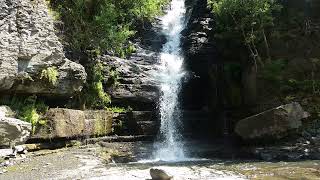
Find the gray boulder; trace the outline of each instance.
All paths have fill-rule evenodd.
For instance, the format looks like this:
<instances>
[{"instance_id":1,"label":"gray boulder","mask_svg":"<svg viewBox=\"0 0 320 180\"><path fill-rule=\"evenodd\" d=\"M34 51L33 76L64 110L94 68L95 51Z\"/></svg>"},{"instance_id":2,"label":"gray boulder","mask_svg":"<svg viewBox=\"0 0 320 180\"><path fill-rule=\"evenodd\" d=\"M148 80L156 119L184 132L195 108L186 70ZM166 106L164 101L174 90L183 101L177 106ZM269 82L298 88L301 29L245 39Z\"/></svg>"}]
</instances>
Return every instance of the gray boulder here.
<instances>
[{"instance_id":1,"label":"gray boulder","mask_svg":"<svg viewBox=\"0 0 320 180\"><path fill-rule=\"evenodd\" d=\"M0 106L0 117L14 117L15 115L15 113L13 112L9 106Z\"/></svg>"},{"instance_id":2,"label":"gray boulder","mask_svg":"<svg viewBox=\"0 0 320 180\"><path fill-rule=\"evenodd\" d=\"M29 137L31 132L31 124L27 122L22 121L18 119L5 117L0 117L0 146L6 147L7 146L12 146L16 144L21 144L25 142Z\"/></svg>"},{"instance_id":3,"label":"gray boulder","mask_svg":"<svg viewBox=\"0 0 320 180\"><path fill-rule=\"evenodd\" d=\"M25 0L21 1L15 0L8 0L6 1L0 1L0 91L20 93L28 93L45 94L64 96L70 96L76 91L80 91L86 78L86 73L84 67L65 58L63 47L55 33L53 21L48 9L46 2L41 0ZM41 77L42 72L50 67L56 69L57 75L57 82L53 85L44 78Z\"/></svg>"},{"instance_id":4,"label":"gray boulder","mask_svg":"<svg viewBox=\"0 0 320 180\"><path fill-rule=\"evenodd\" d=\"M310 116L307 112L304 111L299 103L294 102L289 104L283 105L278 107L247 118L241 120L236 124L235 131L239 136L246 140L255 139L278 139L286 136L290 130L298 129L302 124L301 120Z\"/></svg>"}]
</instances>

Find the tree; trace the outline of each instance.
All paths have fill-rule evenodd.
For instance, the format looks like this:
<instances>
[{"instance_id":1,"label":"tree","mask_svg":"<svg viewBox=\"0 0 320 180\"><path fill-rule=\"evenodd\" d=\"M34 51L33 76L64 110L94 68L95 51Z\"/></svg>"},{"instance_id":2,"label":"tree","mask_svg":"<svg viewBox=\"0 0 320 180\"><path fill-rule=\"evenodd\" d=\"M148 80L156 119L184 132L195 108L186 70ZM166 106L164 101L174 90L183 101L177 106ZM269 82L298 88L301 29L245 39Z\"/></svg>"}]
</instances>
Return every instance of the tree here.
<instances>
[{"instance_id":1,"label":"tree","mask_svg":"<svg viewBox=\"0 0 320 180\"><path fill-rule=\"evenodd\" d=\"M274 0L209 0L208 4L212 8L212 12L216 15L217 21L217 27L216 31L221 38L226 39L233 37L231 39L236 37L241 38L244 45L246 46L257 69L257 61L261 66L265 66L257 47L258 43L262 41L264 44L267 57L270 61L270 52L268 40L266 33L266 29L273 26L274 16L273 18L273 13L280 10L281 6Z\"/></svg>"}]
</instances>

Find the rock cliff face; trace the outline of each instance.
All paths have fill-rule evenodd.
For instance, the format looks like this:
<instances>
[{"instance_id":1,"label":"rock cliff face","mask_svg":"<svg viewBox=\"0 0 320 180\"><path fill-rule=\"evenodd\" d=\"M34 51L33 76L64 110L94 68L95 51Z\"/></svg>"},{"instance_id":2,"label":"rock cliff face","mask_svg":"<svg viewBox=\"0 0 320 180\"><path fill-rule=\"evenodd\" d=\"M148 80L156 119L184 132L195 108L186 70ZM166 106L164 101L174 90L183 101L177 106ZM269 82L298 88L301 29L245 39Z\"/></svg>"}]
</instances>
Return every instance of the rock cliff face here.
<instances>
[{"instance_id":1,"label":"rock cliff face","mask_svg":"<svg viewBox=\"0 0 320 180\"><path fill-rule=\"evenodd\" d=\"M157 57L155 53L151 51L145 51L134 54L128 59L123 59L106 55L101 58L102 62L109 68L113 68L117 71L119 75L118 79L118 83L115 87L109 88L109 93L112 97L112 101L114 104L118 104L122 106L129 106L136 110L155 110L156 106L159 96L159 92L158 83L155 78L156 69Z\"/></svg>"},{"instance_id":2,"label":"rock cliff face","mask_svg":"<svg viewBox=\"0 0 320 180\"><path fill-rule=\"evenodd\" d=\"M42 0L6 0L0 1L0 91L8 93L22 93L26 94L31 93L54 96L70 96L76 91L80 91L86 78L86 75L84 67L65 58L62 46L54 32L53 20L49 13L46 3ZM55 85L50 84L47 79L41 77L41 73L49 67L56 69L56 75L57 81Z\"/></svg>"},{"instance_id":3,"label":"rock cliff face","mask_svg":"<svg viewBox=\"0 0 320 180\"><path fill-rule=\"evenodd\" d=\"M216 59L215 46L213 38L213 31L214 21L212 16L207 6L207 0L190 0L186 2L188 7L187 14L188 12L189 17L186 28L183 32L183 36L182 45L184 51L185 57L186 68L191 72L190 77L187 83L182 91L183 95L184 103L185 108L190 109L202 109L207 107L209 103L208 94L213 93L208 86L210 84L209 73L210 66Z\"/></svg>"}]
</instances>

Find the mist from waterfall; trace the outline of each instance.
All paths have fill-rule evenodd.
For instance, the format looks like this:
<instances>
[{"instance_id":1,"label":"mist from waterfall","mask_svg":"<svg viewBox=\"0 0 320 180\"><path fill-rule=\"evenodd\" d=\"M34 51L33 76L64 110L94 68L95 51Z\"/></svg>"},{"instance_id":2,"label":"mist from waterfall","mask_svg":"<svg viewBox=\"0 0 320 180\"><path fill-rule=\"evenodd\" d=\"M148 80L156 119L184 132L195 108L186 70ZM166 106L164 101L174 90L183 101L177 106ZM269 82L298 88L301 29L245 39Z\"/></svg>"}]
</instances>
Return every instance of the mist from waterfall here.
<instances>
[{"instance_id":1,"label":"mist from waterfall","mask_svg":"<svg viewBox=\"0 0 320 180\"><path fill-rule=\"evenodd\" d=\"M185 14L186 12L184 0L172 0L169 9L166 13L166 15L161 18L163 34L166 36L167 41L164 45L161 53L159 70L158 74L161 85L160 87L161 95L159 102L160 115L161 119L161 124L159 137L160 141L155 144L154 158L163 161L176 161L183 160L185 157L184 147L180 130L182 128L180 120L181 115L179 105L179 100L178 96L180 91L182 78L187 74L183 68L183 62L184 60L181 54L181 33L185 26Z\"/></svg>"}]
</instances>

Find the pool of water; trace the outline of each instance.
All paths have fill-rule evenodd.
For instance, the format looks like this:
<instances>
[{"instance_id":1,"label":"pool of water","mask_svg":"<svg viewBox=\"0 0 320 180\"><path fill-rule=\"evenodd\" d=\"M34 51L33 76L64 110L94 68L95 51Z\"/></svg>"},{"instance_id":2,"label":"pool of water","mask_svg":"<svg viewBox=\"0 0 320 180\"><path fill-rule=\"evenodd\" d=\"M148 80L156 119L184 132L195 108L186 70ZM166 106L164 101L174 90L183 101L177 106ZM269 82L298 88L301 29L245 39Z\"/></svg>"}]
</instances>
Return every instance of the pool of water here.
<instances>
[{"instance_id":1,"label":"pool of water","mask_svg":"<svg viewBox=\"0 0 320 180\"><path fill-rule=\"evenodd\" d=\"M320 161L311 161L289 162L268 162L240 161L216 160L201 159L197 160L193 160L178 162L165 162L161 161L157 162L135 162L123 164L111 164L107 165L108 175L100 177L92 178L93 179L108 179L117 180L128 179L133 180L150 179L149 169L154 168L161 169L165 171L176 180L189 180L210 179L215 180L224 179L228 180L257 179L277 179L281 180L290 179L308 179L313 180L320 179Z\"/></svg>"}]
</instances>

